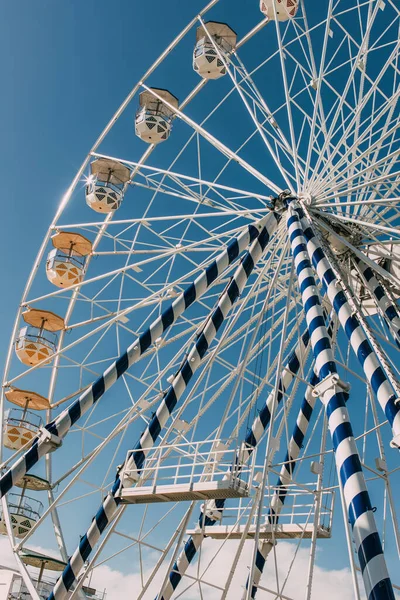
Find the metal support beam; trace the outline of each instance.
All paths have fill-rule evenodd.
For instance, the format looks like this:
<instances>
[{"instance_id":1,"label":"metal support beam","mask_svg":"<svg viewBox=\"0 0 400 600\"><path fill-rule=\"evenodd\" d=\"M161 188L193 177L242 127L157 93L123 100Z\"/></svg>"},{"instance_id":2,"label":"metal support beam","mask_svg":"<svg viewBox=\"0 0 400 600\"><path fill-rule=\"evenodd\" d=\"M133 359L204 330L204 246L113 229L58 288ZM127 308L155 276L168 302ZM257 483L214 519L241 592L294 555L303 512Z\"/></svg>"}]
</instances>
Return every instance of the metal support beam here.
<instances>
[{"instance_id":1,"label":"metal support beam","mask_svg":"<svg viewBox=\"0 0 400 600\"><path fill-rule=\"evenodd\" d=\"M304 231L301 219L303 211L292 202L288 209L287 226L307 322L311 337L311 341L317 372L320 382L316 389L324 406L335 452L335 459L338 475L342 485L348 515L352 528L354 542L358 555L367 598L371 600L394 600L395 597L387 568L377 527L349 417L345 402L344 392L347 388L340 381L327 330L325 326L322 306L307 246L307 240L313 240L312 231ZM318 265L324 259L317 251ZM338 302L332 299L333 308L338 309Z\"/></svg>"},{"instance_id":2,"label":"metal support beam","mask_svg":"<svg viewBox=\"0 0 400 600\"><path fill-rule=\"evenodd\" d=\"M58 580L48 600L64 600L68 595L69 591L76 581L88 557L104 531L112 521L117 513L121 500L121 492L123 487L135 485L140 478L140 473L148 453L153 446L194 374L199 367L216 334L245 286L255 266L265 251L279 221L279 216L272 212L263 223L261 231L257 230L248 252L238 266L231 281L221 296L215 309L210 316L206 318L204 325L197 338L196 342L176 375L156 412L135 447L123 468L117 476L112 488L97 512L86 534L82 537L79 545L70 559L62 575ZM154 339L159 336L154 334L154 330L150 327L149 333ZM125 470L131 474L128 478L123 477ZM171 310L171 319L173 314Z\"/></svg>"},{"instance_id":3,"label":"metal support beam","mask_svg":"<svg viewBox=\"0 0 400 600\"><path fill-rule=\"evenodd\" d=\"M86 389L72 405L66 409L52 422L46 425L46 430L61 440L65 437L71 428L134 363L138 361L154 342L157 338L161 337L185 310L203 295L213 282L217 280L225 270L265 228L271 236L278 222L278 216L274 213L270 213L252 225L246 226L240 235L232 240L225 250L215 259L207 269L203 271L189 287L175 299L172 303L144 332L139 338L135 340L121 356L112 364L106 370L90 387ZM0 497L7 493L43 456L54 449L49 441L37 437L28 451L24 453L0 479Z\"/></svg>"}]
</instances>

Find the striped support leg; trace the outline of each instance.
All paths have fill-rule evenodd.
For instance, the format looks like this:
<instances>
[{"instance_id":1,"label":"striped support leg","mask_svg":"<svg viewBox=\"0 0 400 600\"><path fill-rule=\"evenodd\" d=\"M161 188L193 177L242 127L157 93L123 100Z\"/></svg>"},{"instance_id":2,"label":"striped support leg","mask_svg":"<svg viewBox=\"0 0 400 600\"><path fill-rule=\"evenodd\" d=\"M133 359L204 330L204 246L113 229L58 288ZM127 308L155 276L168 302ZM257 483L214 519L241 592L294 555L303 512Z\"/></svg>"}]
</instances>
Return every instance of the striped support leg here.
<instances>
[{"instance_id":1,"label":"striped support leg","mask_svg":"<svg viewBox=\"0 0 400 600\"><path fill-rule=\"evenodd\" d=\"M260 233L252 243L248 251L237 268L228 286L221 296L214 311L207 320L194 345L176 376L154 415L131 454L124 468L114 484L112 491L106 498L87 532L82 538L79 545L56 584L48 600L65 600L71 587L75 583L84 564L103 532L116 515L120 502L119 496L122 487L134 484L139 478L146 456L155 443L160 433L200 364L215 336L237 299L242 292L256 264L260 259L270 239L270 233L265 226ZM125 478L123 474L124 469L129 475Z\"/></svg>"},{"instance_id":2,"label":"striped support leg","mask_svg":"<svg viewBox=\"0 0 400 600\"><path fill-rule=\"evenodd\" d=\"M315 283L314 274L307 251L306 239L298 213L291 203L288 209L287 226L307 323L311 337L311 341L319 383L315 389L324 405L334 448L336 465L343 491L356 549L358 554L367 600L394 600L393 590L387 569L377 528L347 410L341 383L337 374L337 369L327 330L324 323L323 313L318 290Z\"/></svg>"},{"instance_id":3,"label":"striped support leg","mask_svg":"<svg viewBox=\"0 0 400 600\"><path fill-rule=\"evenodd\" d=\"M271 500L269 512L267 519L267 524L274 524L278 523L279 515L283 508L287 493L287 487L291 482L296 465L296 460L299 456L300 452L316 402L316 398L313 394L313 389L318 381L317 375L313 374L300 408L292 436L289 442L287 454L279 476L275 491ZM257 590L263 571L267 557L274 545L273 539L265 539L259 545L257 553L251 595L252 600L256 597ZM246 600L247 594L245 591L242 600ZM249 577L246 584L246 591L249 585Z\"/></svg>"},{"instance_id":4,"label":"striped support leg","mask_svg":"<svg viewBox=\"0 0 400 600\"><path fill-rule=\"evenodd\" d=\"M374 300L376 304L379 313L386 323L398 347L400 347L400 313L396 304L391 300L386 292L384 285L377 279L371 267L356 257L354 261L358 272L365 286Z\"/></svg>"},{"instance_id":5,"label":"striped support leg","mask_svg":"<svg viewBox=\"0 0 400 600\"><path fill-rule=\"evenodd\" d=\"M291 354L278 382L278 393L270 392L265 404L253 423L252 427L245 440L246 446L252 446L240 455L240 461L243 465L249 460L254 449L261 439L267 428L278 404L281 400L306 358L310 339L307 330L301 337L295 349ZM190 536L173 567L166 584L158 596L158 600L169 600L176 589L190 564L194 559L204 539L204 535L200 533ZM200 527L207 526L212 526L220 519L226 500L214 500L207 503L200 514L198 521Z\"/></svg>"},{"instance_id":6,"label":"striped support leg","mask_svg":"<svg viewBox=\"0 0 400 600\"><path fill-rule=\"evenodd\" d=\"M271 539L264 539L259 545L257 549L252 589L251 592L251 597L253 600L256 596L257 591L266 562L269 554L273 548L275 544ZM246 583L246 587L242 596L242 600L247 600L247 592L249 584L249 577Z\"/></svg>"},{"instance_id":7,"label":"striped support leg","mask_svg":"<svg viewBox=\"0 0 400 600\"><path fill-rule=\"evenodd\" d=\"M338 316L341 325L349 339L351 345L377 398L380 405L393 430L394 437L391 443L392 447L400 448L400 405L398 399L367 338L361 325L347 299L343 287L334 272L317 238L309 221L305 218L302 210L298 209L298 214L301 219L301 225L306 241L308 256L311 260L321 282L332 305Z\"/></svg>"},{"instance_id":8,"label":"striped support leg","mask_svg":"<svg viewBox=\"0 0 400 600\"><path fill-rule=\"evenodd\" d=\"M0 479L0 498L8 492L45 454L57 448L53 441L60 442L67 434L70 429L103 395L148 349L177 319L184 311L205 293L212 283L218 279L223 272L259 235L265 229L270 236L275 230L280 218L277 214L272 212L267 215L257 222L246 227L242 233L231 241L227 247L197 278L184 292L177 297L174 301L116 361L68 408L61 413L54 421L46 426L41 436L37 437L30 448L12 466Z\"/></svg>"},{"instance_id":9,"label":"striped support leg","mask_svg":"<svg viewBox=\"0 0 400 600\"><path fill-rule=\"evenodd\" d=\"M316 402L316 398L312 391L319 379L314 372L307 388L301 405L292 436L289 443L287 452L270 506L267 523L272 524L278 523L279 515L284 505L286 497L288 484L291 482L296 465L296 460L300 454L301 449ZM256 597L257 590L263 571L267 557L274 545L274 541L270 539L265 539L259 545L257 552L251 595L252 600ZM331 321L328 328L328 335L332 340L333 328L333 322ZM246 582L246 591L249 587L249 577ZM242 600L246 600L247 592L245 591Z\"/></svg>"}]
</instances>

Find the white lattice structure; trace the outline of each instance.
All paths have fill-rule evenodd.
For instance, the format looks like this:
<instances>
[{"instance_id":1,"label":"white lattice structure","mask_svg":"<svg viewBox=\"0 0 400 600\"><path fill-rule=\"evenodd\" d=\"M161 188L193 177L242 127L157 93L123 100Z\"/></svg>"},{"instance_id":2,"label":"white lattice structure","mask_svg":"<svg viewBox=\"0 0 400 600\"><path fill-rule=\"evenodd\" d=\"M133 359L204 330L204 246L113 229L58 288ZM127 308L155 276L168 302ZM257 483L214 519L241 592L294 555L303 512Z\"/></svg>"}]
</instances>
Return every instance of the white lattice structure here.
<instances>
[{"instance_id":1,"label":"white lattice structure","mask_svg":"<svg viewBox=\"0 0 400 600\"><path fill-rule=\"evenodd\" d=\"M134 564L137 598L165 600L181 597L251 600L266 597L312 600L322 593L358 599L393 600L399 587L400 530L396 493L399 484L398 451L400 444L400 200L400 131L398 69L400 61L400 9L396 3L355 0L321 3L274 0L211 0L178 34L137 82L94 144L52 218L21 299L6 361L2 397L5 410L19 410L15 421L2 419L1 531L8 536L24 585L33 599L40 600L37 571L47 559L24 557L25 549L45 542L58 549L59 573L49 594L49 600L85 600L87 581L101 565L115 570ZM45 510L21 516L13 491L43 503ZM331 566L332 551L344 582L332 589L330 577L320 578ZM143 41L143 58L147 55L146 44L157 45L158 37ZM297 576L299 563L305 580L300 589Z\"/></svg>"}]
</instances>

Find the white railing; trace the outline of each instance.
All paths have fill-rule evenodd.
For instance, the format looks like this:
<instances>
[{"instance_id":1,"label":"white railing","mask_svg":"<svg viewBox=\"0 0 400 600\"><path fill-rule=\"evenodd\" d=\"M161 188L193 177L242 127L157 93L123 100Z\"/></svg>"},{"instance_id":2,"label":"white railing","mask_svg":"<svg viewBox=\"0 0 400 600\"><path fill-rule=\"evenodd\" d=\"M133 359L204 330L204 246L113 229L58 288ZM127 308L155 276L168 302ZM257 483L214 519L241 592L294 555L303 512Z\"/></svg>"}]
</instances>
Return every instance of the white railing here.
<instances>
[{"instance_id":1,"label":"white railing","mask_svg":"<svg viewBox=\"0 0 400 600\"><path fill-rule=\"evenodd\" d=\"M14 577L12 584L11 589L6 600L31 600L31 595L21 577ZM38 583L34 578L32 581L41 600L47 600L54 587L56 581L48 580L43 580ZM88 600L106 600L106 591L99 592L89 587L82 586L82 589L85 595ZM72 593L72 591L68 596L68 598Z\"/></svg>"},{"instance_id":2,"label":"white railing","mask_svg":"<svg viewBox=\"0 0 400 600\"><path fill-rule=\"evenodd\" d=\"M241 464L240 457L243 453L247 458L246 446L242 444L228 447L223 439L170 445L163 445L152 449L139 473L140 477L135 486L155 487L164 485L175 486L182 484L189 486L203 482L221 482L234 488L239 482L250 490L253 479L255 453L246 464ZM126 468L123 473L128 479L137 480L137 471L135 467L131 469ZM142 453L142 451L129 451L125 465L131 464L130 457L134 458L135 452Z\"/></svg>"},{"instance_id":3,"label":"white railing","mask_svg":"<svg viewBox=\"0 0 400 600\"><path fill-rule=\"evenodd\" d=\"M320 496L319 516L317 527L330 532L332 524L334 505L334 491L330 490L316 492L314 482L302 485L291 484L286 487L286 494L284 498L284 504L278 516L274 518L270 511L270 507L276 493L283 492L282 488L275 487L267 490L264 497L262 521L263 525L274 524L285 526L313 526L318 497ZM234 506L226 506L223 512L221 524L227 526L244 526L249 519L251 507L247 501L239 499ZM256 516L253 516L250 527L256 526Z\"/></svg>"}]
</instances>

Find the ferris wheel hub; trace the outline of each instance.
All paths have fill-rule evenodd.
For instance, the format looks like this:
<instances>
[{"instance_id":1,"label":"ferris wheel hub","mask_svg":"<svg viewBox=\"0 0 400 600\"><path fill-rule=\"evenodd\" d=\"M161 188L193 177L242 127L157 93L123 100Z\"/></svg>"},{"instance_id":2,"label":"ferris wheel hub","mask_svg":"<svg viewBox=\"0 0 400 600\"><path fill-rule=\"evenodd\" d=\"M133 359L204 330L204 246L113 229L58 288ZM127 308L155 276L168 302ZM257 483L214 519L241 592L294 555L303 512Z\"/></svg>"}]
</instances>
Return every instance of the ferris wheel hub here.
<instances>
[{"instance_id":1,"label":"ferris wheel hub","mask_svg":"<svg viewBox=\"0 0 400 600\"><path fill-rule=\"evenodd\" d=\"M298 196L299 200L303 202L304 204L308 206L312 206L313 205L315 200L313 196L310 193L306 192L302 192L298 194Z\"/></svg>"},{"instance_id":2,"label":"ferris wheel hub","mask_svg":"<svg viewBox=\"0 0 400 600\"><path fill-rule=\"evenodd\" d=\"M288 188L279 193L277 197L270 196L271 200L270 207L273 211L281 214L286 211L289 204L291 202L294 200L297 200L297 196L293 194Z\"/></svg>"}]
</instances>

